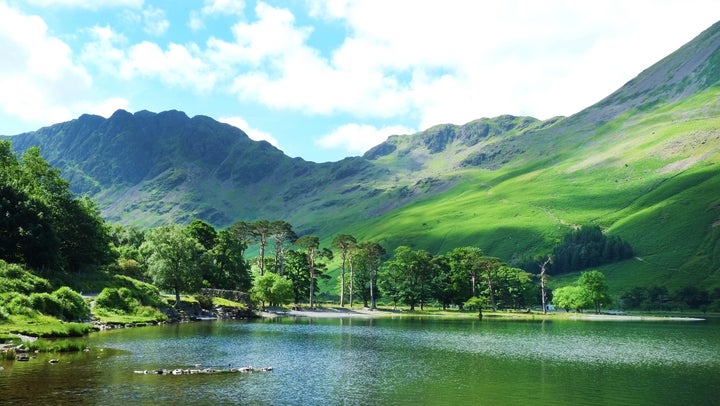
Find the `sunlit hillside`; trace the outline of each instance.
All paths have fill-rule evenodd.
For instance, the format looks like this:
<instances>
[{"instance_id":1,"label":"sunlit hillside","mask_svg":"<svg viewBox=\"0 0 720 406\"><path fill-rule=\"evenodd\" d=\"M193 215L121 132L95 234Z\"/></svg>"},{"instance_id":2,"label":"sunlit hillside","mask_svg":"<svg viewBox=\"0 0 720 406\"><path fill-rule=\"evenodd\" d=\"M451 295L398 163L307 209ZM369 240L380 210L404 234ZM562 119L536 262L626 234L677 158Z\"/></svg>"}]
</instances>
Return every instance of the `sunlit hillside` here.
<instances>
[{"instance_id":1,"label":"sunlit hillside","mask_svg":"<svg viewBox=\"0 0 720 406\"><path fill-rule=\"evenodd\" d=\"M12 137L14 149L21 150L40 144L44 156L70 180L74 191L94 198L108 221L149 227L169 222L187 223L199 217L222 229L238 220L285 219L301 234L313 233L328 243L337 233L350 233L362 240L380 241L389 251L403 244L441 254L457 246L473 245L512 264L522 257L548 254L565 233L580 225L595 224L631 243L638 258L603 267L615 292L634 286L657 284L720 286L720 25L716 24L685 46L648 69L603 100L574 115L542 121L529 117L502 116L475 120L464 125L438 125L417 134L393 136L362 156L321 164L290 158L269 144L250 140L242 131L204 116L190 117L177 111L159 113L119 111L108 119L86 115L72 121Z\"/></svg>"}]
</instances>

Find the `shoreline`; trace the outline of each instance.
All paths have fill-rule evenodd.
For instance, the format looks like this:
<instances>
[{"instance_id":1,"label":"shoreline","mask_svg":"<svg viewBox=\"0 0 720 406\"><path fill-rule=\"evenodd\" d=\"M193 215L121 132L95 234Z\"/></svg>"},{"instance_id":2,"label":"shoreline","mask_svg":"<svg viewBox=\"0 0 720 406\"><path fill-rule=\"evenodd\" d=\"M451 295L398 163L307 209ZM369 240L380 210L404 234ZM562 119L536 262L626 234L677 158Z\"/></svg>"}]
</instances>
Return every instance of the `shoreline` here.
<instances>
[{"instance_id":1,"label":"shoreline","mask_svg":"<svg viewBox=\"0 0 720 406\"><path fill-rule=\"evenodd\" d=\"M274 318L281 317L338 319L343 318L362 318L366 319L377 318L410 317L432 317L450 319L478 319L477 313L461 313L454 311L422 312L412 312L399 310L381 309L372 310L367 308L356 309L329 307L320 307L322 308L296 310L280 308L273 308L255 312L260 318ZM539 312L524 313L496 312L483 312L483 320L568 320L591 321L650 321L654 322L673 321L693 322L706 321L706 318L691 316L671 316L623 314L599 314L552 312L545 315Z\"/></svg>"}]
</instances>

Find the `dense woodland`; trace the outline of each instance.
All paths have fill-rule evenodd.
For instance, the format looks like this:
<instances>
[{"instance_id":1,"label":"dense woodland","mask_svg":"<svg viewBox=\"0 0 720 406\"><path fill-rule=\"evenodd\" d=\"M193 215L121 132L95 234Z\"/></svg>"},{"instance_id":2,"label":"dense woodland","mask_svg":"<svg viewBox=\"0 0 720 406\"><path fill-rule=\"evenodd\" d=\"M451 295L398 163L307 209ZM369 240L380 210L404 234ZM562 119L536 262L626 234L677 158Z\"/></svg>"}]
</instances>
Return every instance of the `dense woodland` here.
<instances>
[{"instance_id":1,"label":"dense woodland","mask_svg":"<svg viewBox=\"0 0 720 406\"><path fill-rule=\"evenodd\" d=\"M0 322L14 315L49 315L64 320L85 320L89 315L90 309L78 291L84 290L96 293L96 313L155 315L159 306L181 303L181 294L197 294L202 287L250 292L257 306L300 305L314 307L321 301L347 306L360 305L373 308L381 304L422 310L429 305L461 309L528 309L552 301L558 309L598 311L613 306L625 309L668 310L686 309L719 310L720 291L708 292L696 287L682 287L673 293L664 288L630 288L614 303L602 272L584 271L574 285L545 289L547 276L582 269L632 256L631 246L617 238L606 238L598 226L583 227L568 234L548 257L524 262L524 270L483 252L480 247L458 247L442 254L400 245L390 252L376 241L359 241L351 235L337 234L326 247L317 235L297 235L291 224L283 220L239 221L220 231L201 219L186 225L170 224L149 229L106 224L91 199L73 196L66 181L41 157L39 149L33 147L19 157L11 151L10 141L0 141L0 228L3 237L0 243ZM320 292L318 281L330 278L331 266L339 268L339 274L333 291ZM105 287L91 281L104 279L99 275L112 275L114 283ZM251 246L258 255L252 259L245 256ZM175 299L163 300L160 292L172 293Z\"/></svg>"}]
</instances>

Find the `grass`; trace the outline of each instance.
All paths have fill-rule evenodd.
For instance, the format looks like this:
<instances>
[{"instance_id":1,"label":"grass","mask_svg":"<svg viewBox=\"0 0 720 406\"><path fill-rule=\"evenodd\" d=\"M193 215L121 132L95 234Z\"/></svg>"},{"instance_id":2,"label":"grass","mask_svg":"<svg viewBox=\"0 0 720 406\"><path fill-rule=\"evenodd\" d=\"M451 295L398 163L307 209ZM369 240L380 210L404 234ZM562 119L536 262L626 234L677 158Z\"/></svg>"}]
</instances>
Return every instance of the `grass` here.
<instances>
[{"instance_id":1,"label":"grass","mask_svg":"<svg viewBox=\"0 0 720 406\"><path fill-rule=\"evenodd\" d=\"M145 312L130 314L124 314L112 312L108 312L100 314L95 314L96 318L103 323L108 324L134 324L132 325L155 323L166 321L168 319L166 315L156 309L148 308Z\"/></svg>"},{"instance_id":2,"label":"grass","mask_svg":"<svg viewBox=\"0 0 720 406\"><path fill-rule=\"evenodd\" d=\"M342 232L353 234L360 240L378 241L391 251L396 245L408 245L441 254L457 246L473 245L506 261L524 253L547 254L557 240L574 225L596 224L630 242L642 260L625 261L599 268L607 274L612 293L617 296L633 286L663 285L673 290L685 284L708 287L720 286L719 252L715 247L720 237L720 227L714 226L720 219L720 147L720 115L720 88L713 88L675 104L659 104L650 110L629 112L596 129L594 134L559 133L552 138L535 134L531 137L516 135L513 140L522 140L528 151L549 150L542 143L552 139L551 155L544 159L545 164L515 162L493 171L478 169L463 171L464 180L443 193L415 200L382 216L346 225ZM324 285L334 290L335 279Z\"/></svg>"},{"instance_id":3,"label":"grass","mask_svg":"<svg viewBox=\"0 0 720 406\"><path fill-rule=\"evenodd\" d=\"M42 315L31 317L16 315L11 315L9 322L0 324L0 335L16 334L20 334L37 337L77 337L86 335L94 329L93 325L86 323L70 323L61 321L53 317Z\"/></svg>"}]
</instances>

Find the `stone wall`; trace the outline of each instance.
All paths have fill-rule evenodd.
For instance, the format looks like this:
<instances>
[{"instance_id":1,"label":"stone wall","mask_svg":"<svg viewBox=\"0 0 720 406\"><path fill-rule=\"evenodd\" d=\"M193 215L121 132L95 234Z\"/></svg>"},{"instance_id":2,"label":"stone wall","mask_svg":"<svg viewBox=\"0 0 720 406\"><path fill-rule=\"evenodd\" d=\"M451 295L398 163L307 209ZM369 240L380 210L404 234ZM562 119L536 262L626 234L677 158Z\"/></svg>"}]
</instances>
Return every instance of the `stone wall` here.
<instances>
[{"instance_id":1,"label":"stone wall","mask_svg":"<svg viewBox=\"0 0 720 406\"><path fill-rule=\"evenodd\" d=\"M218 297L237 302L241 303L245 303L248 307L248 309L252 309L252 305L249 294L245 292L231 290L215 289L203 288L201 291L202 294L209 297Z\"/></svg>"}]
</instances>

